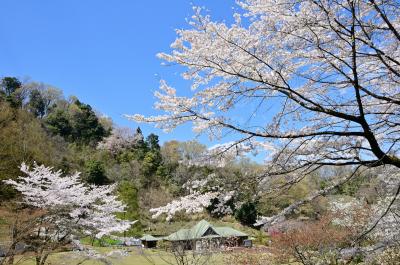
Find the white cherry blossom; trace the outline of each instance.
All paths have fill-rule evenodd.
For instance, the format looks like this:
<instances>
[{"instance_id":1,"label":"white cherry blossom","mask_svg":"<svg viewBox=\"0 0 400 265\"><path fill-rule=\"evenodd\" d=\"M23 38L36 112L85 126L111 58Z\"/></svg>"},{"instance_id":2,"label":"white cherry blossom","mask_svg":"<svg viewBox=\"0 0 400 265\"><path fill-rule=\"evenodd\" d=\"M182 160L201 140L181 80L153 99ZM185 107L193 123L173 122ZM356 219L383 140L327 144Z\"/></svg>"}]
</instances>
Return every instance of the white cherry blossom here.
<instances>
[{"instance_id":1,"label":"white cherry blossom","mask_svg":"<svg viewBox=\"0 0 400 265\"><path fill-rule=\"evenodd\" d=\"M5 183L11 185L22 194L24 203L28 205L36 208L45 210L46 212L43 218L47 222L55 224L54 228L63 231L63 234L77 235L84 234L100 238L115 232L122 232L128 229L135 222L121 220L116 217L115 213L124 211L125 205L114 195L115 185L103 186L89 186L82 183L80 179L79 172L69 176L62 176L62 171L54 171L53 168L42 165L36 165L32 168L23 163L20 169L25 175L20 177L16 180L6 180ZM57 234L57 230L49 233Z\"/></svg>"}]
</instances>

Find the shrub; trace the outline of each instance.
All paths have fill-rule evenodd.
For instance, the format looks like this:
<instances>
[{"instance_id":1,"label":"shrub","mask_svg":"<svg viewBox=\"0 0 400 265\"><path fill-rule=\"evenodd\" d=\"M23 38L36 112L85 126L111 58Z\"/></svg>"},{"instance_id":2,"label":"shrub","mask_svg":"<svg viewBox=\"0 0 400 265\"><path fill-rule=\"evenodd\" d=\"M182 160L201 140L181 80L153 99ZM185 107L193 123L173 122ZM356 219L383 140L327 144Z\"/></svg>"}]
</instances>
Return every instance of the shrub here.
<instances>
[{"instance_id":1,"label":"shrub","mask_svg":"<svg viewBox=\"0 0 400 265\"><path fill-rule=\"evenodd\" d=\"M235 216L236 220L238 220L241 224L245 225L250 226L252 227L256 221L257 217L257 212L255 204L252 202L246 202L236 211Z\"/></svg>"},{"instance_id":2,"label":"shrub","mask_svg":"<svg viewBox=\"0 0 400 265\"><path fill-rule=\"evenodd\" d=\"M388 248L376 256L372 262L370 263L374 265L382 264L391 265L395 265L400 264L400 246L396 246L394 247Z\"/></svg>"},{"instance_id":3,"label":"shrub","mask_svg":"<svg viewBox=\"0 0 400 265\"><path fill-rule=\"evenodd\" d=\"M333 217L327 215L316 221L305 222L284 232L272 234L272 245L274 254L283 262L295 259L303 264L337 264L340 257L338 250L341 247L349 246L353 235L352 229L336 226L332 224Z\"/></svg>"}]
</instances>

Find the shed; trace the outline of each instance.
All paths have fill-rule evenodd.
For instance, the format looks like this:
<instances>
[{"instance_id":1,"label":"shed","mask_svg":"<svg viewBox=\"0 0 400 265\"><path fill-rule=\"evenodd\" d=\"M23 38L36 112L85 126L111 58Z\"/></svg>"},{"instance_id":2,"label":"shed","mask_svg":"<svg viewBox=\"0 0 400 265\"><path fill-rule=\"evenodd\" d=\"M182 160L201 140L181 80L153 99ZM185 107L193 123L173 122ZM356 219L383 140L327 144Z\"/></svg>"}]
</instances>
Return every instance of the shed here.
<instances>
[{"instance_id":1,"label":"shed","mask_svg":"<svg viewBox=\"0 0 400 265\"><path fill-rule=\"evenodd\" d=\"M157 245L157 241L161 240L160 239L155 237L151 235L145 234L140 239L145 248L155 248Z\"/></svg>"}]
</instances>

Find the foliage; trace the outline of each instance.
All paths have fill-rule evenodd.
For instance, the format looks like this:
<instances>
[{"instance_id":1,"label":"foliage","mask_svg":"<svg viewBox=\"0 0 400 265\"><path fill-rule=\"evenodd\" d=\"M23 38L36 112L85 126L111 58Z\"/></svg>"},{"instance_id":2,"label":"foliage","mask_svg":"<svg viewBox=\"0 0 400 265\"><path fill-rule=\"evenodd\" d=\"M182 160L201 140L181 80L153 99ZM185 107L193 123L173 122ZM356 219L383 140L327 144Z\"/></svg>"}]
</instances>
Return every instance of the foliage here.
<instances>
[{"instance_id":1,"label":"foliage","mask_svg":"<svg viewBox=\"0 0 400 265\"><path fill-rule=\"evenodd\" d=\"M43 211L36 209L32 209L19 205L11 204L11 203L4 209L2 209L2 215L5 221L4 220L5 225L0 228L6 227L7 234L5 238L1 237L2 240L1 245L2 250L5 254L4 258L0 258L0 264L10 264L10 265L14 264L14 261L17 261L16 254L24 254L26 251L33 250L26 247L21 248L26 241L29 240L31 244L39 243L32 239L33 235L37 233L37 226L36 224L43 214ZM2 232L0 229L0 233Z\"/></svg>"},{"instance_id":2,"label":"foliage","mask_svg":"<svg viewBox=\"0 0 400 265\"><path fill-rule=\"evenodd\" d=\"M261 245L266 246L269 242L270 239L266 232L262 230L258 230L256 234L254 235L255 239L253 243L259 245Z\"/></svg>"},{"instance_id":3,"label":"foliage","mask_svg":"<svg viewBox=\"0 0 400 265\"><path fill-rule=\"evenodd\" d=\"M143 165L142 163L143 169L143 174L146 176L152 176L157 170L161 163L161 157L160 153L156 150L152 150L148 152L147 152L143 160Z\"/></svg>"},{"instance_id":4,"label":"foliage","mask_svg":"<svg viewBox=\"0 0 400 265\"><path fill-rule=\"evenodd\" d=\"M46 111L46 104L45 100L42 96L39 90L36 89L31 91L29 101L29 110L37 117L42 117L45 115Z\"/></svg>"},{"instance_id":5,"label":"foliage","mask_svg":"<svg viewBox=\"0 0 400 265\"><path fill-rule=\"evenodd\" d=\"M109 135L109 131L100 123L100 120L92 109L90 105L82 103L78 99L74 99L71 103L60 101L48 115L45 120L45 122L49 130L54 134L62 136L67 140L81 144L96 144L102 140L105 137Z\"/></svg>"},{"instance_id":6,"label":"foliage","mask_svg":"<svg viewBox=\"0 0 400 265\"><path fill-rule=\"evenodd\" d=\"M67 112L61 109L57 109L52 112L46 117L46 123L48 130L54 134L55 135L59 135L66 139L72 134L73 129L71 124L70 123Z\"/></svg>"},{"instance_id":7,"label":"foliage","mask_svg":"<svg viewBox=\"0 0 400 265\"><path fill-rule=\"evenodd\" d=\"M160 89L155 94L157 100L155 107L163 113L148 117L137 114L128 117L138 122L149 122L169 132L185 123L191 124L195 132L207 134L211 139L219 140L229 134L229 142L217 145L203 153L208 159L195 160L191 165L225 166L236 157L254 153L265 155L265 169L258 181L268 192L289 189L314 172L331 167L342 168L349 166L352 172L383 166L385 171L389 165L400 168L398 115L400 80L400 65L398 61L400 35L399 1L355 1L339 2L323 1L243 0L238 2L239 9L233 15L234 22L216 21L201 8L195 7L188 29L176 30L177 38L171 45L172 51L158 54L167 64L183 66L182 77L192 83L191 91L181 93L164 80L160 80ZM308 204L317 198L336 191L339 186L351 180L355 175L351 173L330 178L317 190L312 190L304 196L286 199L278 208L273 201L269 218L261 219L266 227L291 215L303 205ZM358 183L353 183L356 187L341 192L353 195ZM386 196L392 194L386 189Z\"/></svg>"},{"instance_id":8,"label":"foliage","mask_svg":"<svg viewBox=\"0 0 400 265\"><path fill-rule=\"evenodd\" d=\"M46 84L32 81L23 84L23 87L27 94L28 100L25 104L25 108L39 118L43 118L49 114L57 105L63 101L62 91L56 88Z\"/></svg>"},{"instance_id":9,"label":"foliage","mask_svg":"<svg viewBox=\"0 0 400 265\"><path fill-rule=\"evenodd\" d=\"M73 141L80 142L87 144L92 143L96 143L100 141L109 134L106 130L100 123L98 118L95 113L92 109L90 105L81 103L78 99L71 104L70 109L71 114L70 115L73 131L71 136Z\"/></svg>"},{"instance_id":10,"label":"foliage","mask_svg":"<svg viewBox=\"0 0 400 265\"><path fill-rule=\"evenodd\" d=\"M151 122L168 131L189 122L196 133L203 133L219 143L208 148L196 141L160 143L157 135L151 133L145 138L139 127L135 133L117 128L109 120L75 97L66 99L53 88L36 82L24 83L14 77L3 77L0 84L0 180L7 179L8 186L0 183L0 200L21 196L29 208L21 220L28 229L24 230L15 222L12 239L16 241L27 240L35 248L39 263L43 263L50 251L66 244L66 235L82 234L100 237L108 233L126 231L129 222L141 217L143 226L152 226L148 211L156 216L165 216L167 221L188 219L207 214L220 218L233 214L242 224L253 226L258 213L263 216L257 222L271 232L273 246L278 256L286 262L293 258L304 264L336 264L342 262L340 249L362 248L379 249L399 241L399 193L400 144L399 115L400 72L399 53L400 31L399 0L326 1L240 0L232 23L215 21L200 8L195 7L188 29L177 30L177 38L171 45L171 52L158 54L165 62L183 66L182 77L192 82L192 91L181 93L161 79L155 108L165 112L152 118L134 114L131 118L140 122ZM82 183L77 173L65 177L45 166L35 166L32 170L23 164L21 170L28 175L15 180L20 162L32 164L36 161L71 171L78 170L84 172L87 183ZM377 263L398 263L397 247L386 249L375 258ZM233 257L235 262L260 263L261 256L245 252ZM250 154L266 157L262 166L245 161ZM127 205L126 211L115 217L114 212L124 210L113 191L118 186L118 197ZM229 135L229 142L220 142L224 135ZM176 257L185 258L178 247ZM140 232L135 229L127 231L131 235ZM280 221L285 229L275 229Z\"/></svg>"},{"instance_id":11,"label":"foliage","mask_svg":"<svg viewBox=\"0 0 400 265\"><path fill-rule=\"evenodd\" d=\"M168 141L163 144L160 151L164 162L169 165L172 165L174 168L178 166L179 162L181 159L181 155L179 152L180 147L181 143L180 142L176 140L171 140L173 141Z\"/></svg>"},{"instance_id":12,"label":"foliage","mask_svg":"<svg viewBox=\"0 0 400 265\"><path fill-rule=\"evenodd\" d=\"M229 192L227 193L216 193L216 195L212 198L210 198L210 205L206 207L205 207L211 217L216 218L221 218L224 216L233 214L235 210L234 197L233 199L234 192Z\"/></svg>"},{"instance_id":13,"label":"foliage","mask_svg":"<svg viewBox=\"0 0 400 265\"><path fill-rule=\"evenodd\" d=\"M349 196L356 196L361 187L365 186L370 180L368 177L361 175L359 175L345 183L339 187L337 192L340 194L346 195Z\"/></svg>"},{"instance_id":14,"label":"foliage","mask_svg":"<svg viewBox=\"0 0 400 265\"><path fill-rule=\"evenodd\" d=\"M257 205L257 209L265 215L270 216L276 215L287 207L296 202L307 197L312 192L317 189L317 184L313 178L308 177L295 184L290 186L288 189L280 189L274 192L271 192L264 196L261 196ZM318 211L315 204L304 204L294 213L291 215L295 216L301 215L309 217L315 217L315 215ZM281 178L276 178L274 183L271 185L278 186L285 186L285 179Z\"/></svg>"},{"instance_id":15,"label":"foliage","mask_svg":"<svg viewBox=\"0 0 400 265\"><path fill-rule=\"evenodd\" d=\"M96 146L95 142L101 138L96 136L97 126L109 128L110 124L93 111L89 105L82 103L76 98L72 97L68 100L63 97L61 91L43 83L32 82L24 83L20 82L22 87L17 90L23 89L24 100L20 108L16 109L11 107L7 101L0 101L0 138L2 143L0 155L2 159L0 163L0 179L13 179L20 173L18 167L24 161L28 164L39 163L51 164L57 169L62 169L65 173L83 172L82 179L91 184L102 185L116 182L118 186L119 197L127 204L126 212L117 215L118 217L129 220L135 220L141 217L141 224L134 227L124 234L138 235L145 226L154 226L155 220L151 220L148 210L166 204L173 199L172 194L179 195L185 190L182 186L190 179L196 180L207 176L215 169L208 169L204 167L191 167L181 162L187 159L197 159L206 148L196 141L184 142L175 142L173 148L167 152L166 143L161 148L157 135L153 134L144 137L140 128L133 132L123 128L119 128L112 125L112 134L103 138ZM11 186L0 182L1 197L8 203L13 196L22 196ZM81 119L81 123L86 123L84 128L77 124L76 119ZM77 135L78 127L82 130L82 135ZM178 219L185 218L182 214Z\"/></svg>"},{"instance_id":16,"label":"foliage","mask_svg":"<svg viewBox=\"0 0 400 265\"><path fill-rule=\"evenodd\" d=\"M20 109L14 111L6 102L0 102L0 180L13 178L19 174L19 165L24 161L28 163L35 161L39 163L47 163L55 165L59 164L64 156L68 155L64 148L63 143L48 135L41 125L39 121L33 118L32 115ZM15 193L1 182L0 185L0 200L7 200L13 197Z\"/></svg>"},{"instance_id":17,"label":"foliage","mask_svg":"<svg viewBox=\"0 0 400 265\"><path fill-rule=\"evenodd\" d=\"M400 263L400 251L399 246L396 246L385 249L383 252L377 254L377 255L370 263L375 265L382 264L391 265L395 265Z\"/></svg>"},{"instance_id":18,"label":"foliage","mask_svg":"<svg viewBox=\"0 0 400 265\"><path fill-rule=\"evenodd\" d=\"M196 192L191 194L170 202L166 205L161 207L149 209L153 214L152 218L157 218L162 215L166 213L166 220L168 221L172 219L174 215L182 211L183 211L187 214L191 214L198 213L202 212L206 207L210 206L212 198L215 198L216 194L211 192L202 194Z\"/></svg>"},{"instance_id":19,"label":"foliage","mask_svg":"<svg viewBox=\"0 0 400 265\"><path fill-rule=\"evenodd\" d=\"M143 135L137 133L132 133L129 128L116 128L112 131L111 135L104 139L98 144L97 148L103 150L109 151L112 155L116 156L126 151L130 151L132 149L137 148L140 144L141 140L143 139Z\"/></svg>"},{"instance_id":20,"label":"foliage","mask_svg":"<svg viewBox=\"0 0 400 265\"><path fill-rule=\"evenodd\" d=\"M138 199L138 191L136 187L132 183L125 180L120 182L118 186L118 196L121 201L126 204L126 212L118 214L119 218L132 221L138 220L140 216L140 211ZM135 226L124 232L124 236L130 236L135 235L137 236L140 232L140 223L135 225Z\"/></svg>"},{"instance_id":21,"label":"foliage","mask_svg":"<svg viewBox=\"0 0 400 265\"><path fill-rule=\"evenodd\" d=\"M159 151L160 149L159 141L158 136L152 133L147 136L146 141L150 150L155 151Z\"/></svg>"},{"instance_id":22,"label":"foliage","mask_svg":"<svg viewBox=\"0 0 400 265\"><path fill-rule=\"evenodd\" d=\"M0 100L2 99L9 103L12 108L19 108L22 106L23 96L21 92L22 83L16 78L14 77L5 77L1 80L0 85Z\"/></svg>"},{"instance_id":23,"label":"foliage","mask_svg":"<svg viewBox=\"0 0 400 265\"><path fill-rule=\"evenodd\" d=\"M239 209L237 209L235 213L235 217L241 224L249 226L253 226L256 222L256 221L258 214L257 212L255 203L251 202L246 202L242 204Z\"/></svg>"},{"instance_id":24,"label":"foliage","mask_svg":"<svg viewBox=\"0 0 400 265\"><path fill-rule=\"evenodd\" d=\"M18 90L22 85L22 84L17 78L13 77L4 77L1 82L1 86L2 92L5 96L10 96Z\"/></svg>"},{"instance_id":25,"label":"foliage","mask_svg":"<svg viewBox=\"0 0 400 265\"><path fill-rule=\"evenodd\" d=\"M135 222L123 221L115 217L114 213L124 211L125 205L119 201L113 193L115 186L85 186L80 181L79 173L69 176L62 177L60 171L54 172L52 168L35 165L31 170L27 165L22 164L20 169L26 176L19 177L17 181L11 180L4 181L8 184L16 188L23 196L23 203L28 206L41 210L41 214L30 224L35 232L34 234L29 233L23 237L17 243L23 242L32 246L36 254L36 261L37 265L43 265L49 254L56 249L67 244L73 239L72 236L78 236L87 235L98 238L108 235L114 232L122 232L128 229Z\"/></svg>"},{"instance_id":26,"label":"foliage","mask_svg":"<svg viewBox=\"0 0 400 265\"><path fill-rule=\"evenodd\" d=\"M49 221L56 221L60 229L84 229L84 234L93 235L99 238L106 234L116 231L122 231L130 226L131 222L122 222L114 217L113 213L124 211L125 205L118 201L113 194L114 185L108 186L85 186L80 181L80 172L70 176L62 176L60 171L55 172L49 167L35 165L31 170L26 164L22 164L20 169L27 176L18 177L18 181L10 180L4 181L8 184L13 186L22 193L24 203L32 207L43 209L47 211L46 215L51 214L45 219Z\"/></svg>"},{"instance_id":27,"label":"foliage","mask_svg":"<svg viewBox=\"0 0 400 265\"><path fill-rule=\"evenodd\" d=\"M105 174L105 168L102 162L100 161L94 160L90 160L86 162L86 171L85 173L86 177L86 181L91 184L100 185L104 185L109 184L109 180Z\"/></svg>"},{"instance_id":28,"label":"foliage","mask_svg":"<svg viewBox=\"0 0 400 265\"><path fill-rule=\"evenodd\" d=\"M340 227L336 226L332 223L333 217L327 215L316 221L303 223L299 223L295 226L290 227L285 231L271 231L272 245L275 251L275 253L284 263L294 258L303 264L337 264L339 259L341 258L339 251L341 247L350 246L352 239L355 235L352 230L345 227Z\"/></svg>"}]
</instances>

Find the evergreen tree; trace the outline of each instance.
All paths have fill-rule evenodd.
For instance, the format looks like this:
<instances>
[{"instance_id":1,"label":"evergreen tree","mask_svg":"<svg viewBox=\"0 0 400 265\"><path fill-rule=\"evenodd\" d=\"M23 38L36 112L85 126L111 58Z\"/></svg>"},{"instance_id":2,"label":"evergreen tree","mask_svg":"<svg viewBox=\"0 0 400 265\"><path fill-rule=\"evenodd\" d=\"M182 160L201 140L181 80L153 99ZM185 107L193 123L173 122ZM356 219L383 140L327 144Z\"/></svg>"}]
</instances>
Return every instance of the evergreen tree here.
<instances>
[{"instance_id":1,"label":"evergreen tree","mask_svg":"<svg viewBox=\"0 0 400 265\"><path fill-rule=\"evenodd\" d=\"M69 119L68 114L65 110L58 108L57 107L54 111L49 114L46 118L45 124L49 131L55 135L59 135L63 137L63 138L67 140L71 137L73 129L71 124L70 123Z\"/></svg>"},{"instance_id":2,"label":"evergreen tree","mask_svg":"<svg viewBox=\"0 0 400 265\"><path fill-rule=\"evenodd\" d=\"M152 133L148 135L146 139L147 144L149 147L151 151L160 151L159 138L158 136Z\"/></svg>"},{"instance_id":3,"label":"evergreen tree","mask_svg":"<svg viewBox=\"0 0 400 265\"><path fill-rule=\"evenodd\" d=\"M41 118L45 115L46 111L46 102L39 90L35 89L31 91L29 98L28 108L30 111L32 113L37 117Z\"/></svg>"},{"instance_id":4,"label":"evergreen tree","mask_svg":"<svg viewBox=\"0 0 400 265\"><path fill-rule=\"evenodd\" d=\"M72 139L77 142L85 144L96 143L102 140L106 136L110 134L100 123L98 118L95 113L92 109L90 105L82 103L77 99L74 103L78 109L72 113L71 118L71 122L73 125Z\"/></svg>"},{"instance_id":5,"label":"evergreen tree","mask_svg":"<svg viewBox=\"0 0 400 265\"><path fill-rule=\"evenodd\" d=\"M110 131L104 128L90 105L82 103L77 99L73 99L75 100L70 104L63 102L65 106L57 106L47 115L46 124L49 130L54 134L62 136L67 140L75 143L87 145L94 145L101 141L106 136L110 135Z\"/></svg>"},{"instance_id":6,"label":"evergreen tree","mask_svg":"<svg viewBox=\"0 0 400 265\"><path fill-rule=\"evenodd\" d=\"M5 77L1 80L0 87L0 98L4 100L9 103L11 107L16 108L20 108L22 105L23 98L20 89L22 87L22 83L16 78L14 77Z\"/></svg>"},{"instance_id":7,"label":"evergreen tree","mask_svg":"<svg viewBox=\"0 0 400 265\"><path fill-rule=\"evenodd\" d=\"M118 192L119 198L126 206L125 213L119 213L118 216L121 219L127 220L134 221L139 219L139 213L140 209L138 201L138 190L133 183L125 180L120 182L118 186ZM139 234L140 230L140 225L135 225L128 230L123 236L134 236Z\"/></svg>"},{"instance_id":8,"label":"evergreen tree","mask_svg":"<svg viewBox=\"0 0 400 265\"><path fill-rule=\"evenodd\" d=\"M110 182L105 173L105 169L104 165L101 161L93 160L89 160L86 164L86 179L88 183L98 185L105 185L110 183Z\"/></svg>"},{"instance_id":9,"label":"evergreen tree","mask_svg":"<svg viewBox=\"0 0 400 265\"><path fill-rule=\"evenodd\" d=\"M243 204L242 204L240 208L236 211L235 216L235 217L241 224L249 226L253 226L255 224L257 217L257 212L255 204L252 202L247 202Z\"/></svg>"}]
</instances>

